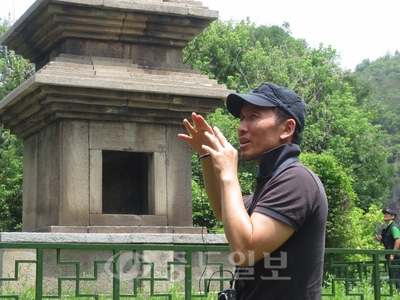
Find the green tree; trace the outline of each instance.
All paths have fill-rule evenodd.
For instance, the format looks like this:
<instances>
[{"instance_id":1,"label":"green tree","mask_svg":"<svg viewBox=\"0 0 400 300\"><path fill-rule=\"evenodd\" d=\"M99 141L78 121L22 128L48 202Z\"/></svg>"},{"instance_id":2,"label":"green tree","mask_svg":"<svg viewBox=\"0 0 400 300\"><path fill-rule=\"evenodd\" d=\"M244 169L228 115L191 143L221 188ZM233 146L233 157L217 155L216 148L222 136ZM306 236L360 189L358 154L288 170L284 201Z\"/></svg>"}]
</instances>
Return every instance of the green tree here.
<instances>
[{"instance_id":1,"label":"green tree","mask_svg":"<svg viewBox=\"0 0 400 300\"><path fill-rule=\"evenodd\" d=\"M296 40L289 35L289 24L285 24L284 28L261 26L257 26L248 19L239 23L215 21L203 33L195 38L184 50L184 61L204 74L208 74L212 78L217 78L220 83L239 92L246 92L266 81L272 81L277 84L294 88L302 96L307 96L306 101L328 90L328 81L321 81L324 76L330 75L339 67L335 63L338 57L335 50L329 48L310 49L303 39Z\"/></svg>"},{"instance_id":2,"label":"green tree","mask_svg":"<svg viewBox=\"0 0 400 300\"><path fill-rule=\"evenodd\" d=\"M352 186L353 180L346 172L346 170L337 162L335 157L329 154L318 154L304 153L299 156L302 163L313 171L322 181L328 200L328 218L326 228L326 247L330 248L341 247L345 248L352 235L352 230L348 225L349 220L348 219L349 212L354 206L357 196Z\"/></svg>"},{"instance_id":3,"label":"green tree","mask_svg":"<svg viewBox=\"0 0 400 300\"><path fill-rule=\"evenodd\" d=\"M6 46L0 46L0 99L2 99L9 93L14 89L21 84L34 73L34 66L29 61L24 59L20 56L16 55L14 51L10 51ZM8 29L11 25L10 20L2 20L0 17L0 36L4 34Z\"/></svg>"},{"instance_id":4,"label":"green tree","mask_svg":"<svg viewBox=\"0 0 400 300\"><path fill-rule=\"evenodd\" d=\"M212 210L207 198L203 185L199 185L195 180L192 180L192 197L193 221L194 225L207 228L208 232L213 233L223 233L222 223L216 219L212 212Z\"/></svg>"},{"instance_id":5,"label":"green tree","mask_svg":"<svg viewBox=\"0 0 400 300\"><path fill-rule=\"evenodd\" d=\"M11 134L0 124L0 231L20 231L22 219L22 161L23 143ZM0 99L2 99L9 93L34 73L34 68L32 64L4 46L0 46ZM0 36L11 26L11 21L0 19Z\"/></svg>"},{"instance_id":6,"label":"green tree","mask_svg":"<svg viewBox=\"0 0 400 300\"><path fill-rule=\"evenodd\" d=\"M353 178L353 186L359 198L359 206L366 210L372 204L381 205L388 197L394 185L392 178L395 170L386 162L391 153L385 145L386 135L378 126L371 124L376 117L376 112L368 109L363 105L357 105L354 96L349 89L346 93L339 91L334 92L315 108L313 120L307 119L308 123L304 135L304 149L308 152L325 153L333 155L347 170L348 175Z\"/></svg>"},{"instance_id":7,"label":"green tree","mask_svg":"<svg viewBox=\"0 0 400 300\"><path fill-rule=\"evenodd\" d=\"M376 110L378 114L374 122L375 124L379 124L383 130L387 132L387 139L385 144L389 149L391 153L388 162L394 165L397 172L397 178L400 178L400 152L399 148L400 140L400 54L397 50L394 55L387 54L372 62L365 61L357 66L354 76L358 76L368 82L371 87L371 92L367 99L367 108Z\"/></svg>"},{"instance_id":8,"label":"green tree","mask_svg":"<svg viewBox=\"0 0 400 300\"><path fill-rule=\"evenodd\" d=\"M6 130L0 127L0 209L0 231L21 231L22 215L22 141L17 139Z\"/></svg>"},{"instance_id":9,"label":"green tree","mask_svg":"<svg viewBox=\"0 0 400 300\"><path fill-rule=\"evenodd\" d=\"M364 61L356 67L356 71L354 75L367 81L371 88L371 92L367 99L367 107L378 112L376 119L374 120L374 124L380 125L382 129L387 133L387 137L384 143L390 154L388 161L396 174L392 179L398 186L393 189L391 198L386 203L400 211L400 197L398 197L398 191L400 188L399 179L400 181L400 152L399 148L400 140L400 54L397 50L394 55L388 53L374 61Z\"/></svg>"}]
</instances>

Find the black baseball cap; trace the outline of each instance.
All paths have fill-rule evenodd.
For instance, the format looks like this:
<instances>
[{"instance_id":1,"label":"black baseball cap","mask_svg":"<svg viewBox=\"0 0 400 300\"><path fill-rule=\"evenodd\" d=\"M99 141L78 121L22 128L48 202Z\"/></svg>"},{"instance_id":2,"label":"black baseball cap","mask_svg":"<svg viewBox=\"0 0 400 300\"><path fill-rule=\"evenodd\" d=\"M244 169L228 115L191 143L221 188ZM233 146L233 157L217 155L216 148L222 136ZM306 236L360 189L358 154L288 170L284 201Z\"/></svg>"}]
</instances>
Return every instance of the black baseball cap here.
<instances>
[{"instance_id":1,"label":"black baseball cap","mask_svg":"<svg viewBox=\"0 0 400 300\"><path fill-rule=\"evenodd\" d=\"M388 208L385 209L384 210L383 208L382 213L388 213L396 217L397 215L396 211L392 209Z\"/></svg>"},{"instance_id":2,"label":"black baseball cap","mask_svg":"<svg viewBox=\"0 0 400 300\"><path fill-rule=\"evenodd\" d=\"M227 98L226 105L229 112L235 117L239 118L242 107L245 101L254 105L264 107L277 107L296 121L296 135L293 139L293 143L300 144L300 134L303 130L305 125L306 111L306 104L300 96L292 90L287 88L270 83L264 83L247 94L241 94L237 93L229 94Z\"/></svg>"}]
</instances>

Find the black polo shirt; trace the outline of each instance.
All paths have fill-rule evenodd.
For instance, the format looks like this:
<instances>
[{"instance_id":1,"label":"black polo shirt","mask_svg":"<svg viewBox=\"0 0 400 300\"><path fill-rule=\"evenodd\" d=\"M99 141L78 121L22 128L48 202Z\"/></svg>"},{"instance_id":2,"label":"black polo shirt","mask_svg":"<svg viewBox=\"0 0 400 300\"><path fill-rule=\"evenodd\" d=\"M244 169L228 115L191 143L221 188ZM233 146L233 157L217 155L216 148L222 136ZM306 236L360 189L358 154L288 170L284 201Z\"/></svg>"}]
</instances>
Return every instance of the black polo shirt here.
<instances>
[{"instance_id":1,"label":"black polo shirt","mask_svg":"<svg viewBox=\"0 0 400 300\"><path fill-rule=\"evenodd\" d=\"M236 283L237 299L241 300L288 299L294 300L321 299L322 280L325 239L325 232L328 208L326 196L321 182L317 176L299 162L294 162L287 166L271 179L272 176L281 164L289 158L298 156L300 152L299 146L294 144L280 146L263 154L260 160L259 169L257 178L258 184L254 195L243 197L246 207L256 212L261 213L279 220L291 226L295 231L289 239L274 252L255 263L253 267L238 268L239 279Z\"/></svg>"}]
</instances>

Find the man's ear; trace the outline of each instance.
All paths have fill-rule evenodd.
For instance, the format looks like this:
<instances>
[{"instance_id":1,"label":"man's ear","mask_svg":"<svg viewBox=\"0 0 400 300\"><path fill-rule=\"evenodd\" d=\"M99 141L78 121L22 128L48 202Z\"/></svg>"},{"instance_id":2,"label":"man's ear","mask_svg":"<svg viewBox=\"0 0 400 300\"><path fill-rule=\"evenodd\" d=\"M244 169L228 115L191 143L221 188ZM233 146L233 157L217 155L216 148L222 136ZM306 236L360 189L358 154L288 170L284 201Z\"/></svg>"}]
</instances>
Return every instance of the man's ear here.
<instances>
[{"instance_id":1,"label":"man's ear","mask_svg":"<svg viewBox=\"0 0 400 300\"><path fill-rule=\"evenodd\" d=\"M284 123L283 121L284 127L280 137L283 141L284 140L290 139L291 142L293 135L295 131L296 123L294 119L287 119Z\"/></svg>"}]
</instances>

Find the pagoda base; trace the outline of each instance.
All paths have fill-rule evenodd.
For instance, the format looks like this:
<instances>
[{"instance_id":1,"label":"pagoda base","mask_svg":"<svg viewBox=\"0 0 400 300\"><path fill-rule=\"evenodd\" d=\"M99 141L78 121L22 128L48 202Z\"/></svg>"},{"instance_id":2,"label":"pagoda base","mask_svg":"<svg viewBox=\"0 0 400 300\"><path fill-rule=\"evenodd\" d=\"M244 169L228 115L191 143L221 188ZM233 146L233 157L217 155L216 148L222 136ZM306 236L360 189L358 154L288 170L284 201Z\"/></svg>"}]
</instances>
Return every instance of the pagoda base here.
<instances>
[{"instance_id":1,"label":"pagoda base","mask_svg":"<svg viewBox=\"0 0 400 300\"><path fill-rule=\"evenodd\" d=\"M49 227L38 228L29 232L39 232L62 233L147 233L151 234L160 233L175 234L173 233L182 234L206 234L208 230L204 227L182 226L47 226Z\"/></svg>"}]
</instances>

